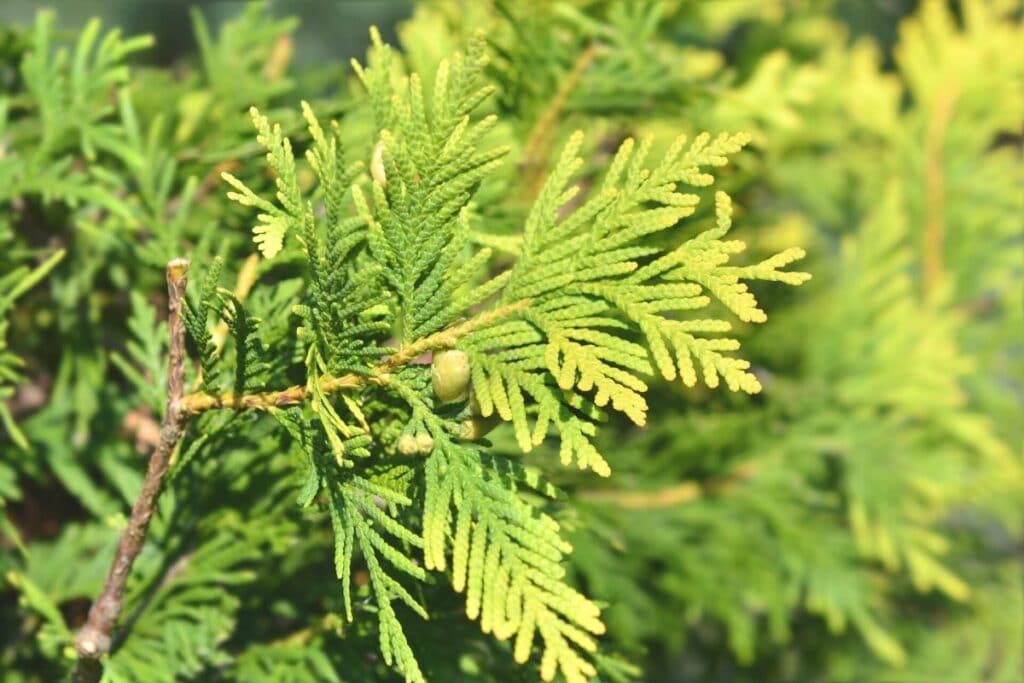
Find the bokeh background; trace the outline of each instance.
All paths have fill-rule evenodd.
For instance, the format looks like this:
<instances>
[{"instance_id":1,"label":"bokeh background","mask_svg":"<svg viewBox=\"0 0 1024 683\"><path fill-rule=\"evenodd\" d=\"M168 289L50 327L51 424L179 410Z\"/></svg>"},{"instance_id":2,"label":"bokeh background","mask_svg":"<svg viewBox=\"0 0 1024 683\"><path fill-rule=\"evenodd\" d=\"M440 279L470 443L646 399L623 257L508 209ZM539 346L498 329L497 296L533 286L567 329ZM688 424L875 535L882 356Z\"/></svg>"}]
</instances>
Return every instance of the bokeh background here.
<instances>
[{"instance_id":1,"label":"bokeh background","mask_svg":"<svg viewBox=\"0 0 1024 683\"><path fill-rule=\"evenodd\" d=\"M196 45L189 13L191 8L199 8L214 29L227 19L237 16L248 3L234 0L195 3L164 0L137 2L128 0L43 3L24 0L11 0L0 6L0 22L30 24L40 7L48 7L58 11L58 26L77 29L92 17L102 17L107 24L119 26L128 34L146 33L156 37L154 48L138 58L143 63L168 64L194 53ZM363 57L369 42L368 26L377 24L385 37L393 40L395 24L411 15L414 3L410 0L344 0L332 2L298 0L291 2L269 2L268 7L275 15L296 17L299 23L294 33L296 64L307 65L330 59L346 63L351 57Z\"/></svg>"}]
</instances>

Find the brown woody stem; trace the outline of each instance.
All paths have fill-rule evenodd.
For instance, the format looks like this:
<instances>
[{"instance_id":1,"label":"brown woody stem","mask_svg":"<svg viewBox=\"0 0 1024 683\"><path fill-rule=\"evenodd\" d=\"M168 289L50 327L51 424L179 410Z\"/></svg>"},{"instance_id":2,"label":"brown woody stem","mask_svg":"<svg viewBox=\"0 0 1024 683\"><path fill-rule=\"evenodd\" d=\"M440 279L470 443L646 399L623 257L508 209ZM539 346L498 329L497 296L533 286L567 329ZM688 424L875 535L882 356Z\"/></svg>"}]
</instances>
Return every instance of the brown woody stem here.
<instances>
[{"instance_id":1,"label":"brown woody stem","mask_svg":"<svg viewBox=\"0 0 1024 683\"><path fill-rule=\"evenodd\" d=\"M100 594L91 606L86 623L76 636L74 646L80 656L72 679L77 683L96 683L103 672L98 659L110 651L113 629L122 609L124 589L134 562L142 548L148 526L154 512L171 456L181 439L187 419L181 408L184 385L185 343L181 310L187 282L188 260L176 259L167 264L167 272L170 344L167 382L168 400L160 431L159 443L151 457L140 493L134 504L127 526L121 536L116 553Z\"/></svg>"}]
</instances>

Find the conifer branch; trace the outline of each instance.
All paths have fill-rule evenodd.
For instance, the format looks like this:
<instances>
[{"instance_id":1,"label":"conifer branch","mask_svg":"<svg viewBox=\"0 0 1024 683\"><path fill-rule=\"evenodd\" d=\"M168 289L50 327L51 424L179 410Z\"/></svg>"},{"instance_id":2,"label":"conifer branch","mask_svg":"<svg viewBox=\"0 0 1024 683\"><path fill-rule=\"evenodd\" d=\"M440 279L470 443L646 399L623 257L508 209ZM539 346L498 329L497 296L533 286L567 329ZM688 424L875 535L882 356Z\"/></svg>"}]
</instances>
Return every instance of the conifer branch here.
<instances>
[{"instance_id":1,"label":"conifer branch","mask_svg":"<svg viewBox=\"0 0 1024 683\"><path fill-rule=\"evenodd\" d=\"M469 334L490 324L501 320L527 308L532 302L528 299L521 299L481 313L463 322L430 335L409 345L392 356L380 366L385 371L392 371L407 364L425 352L436 349L453 347L461 339Z\"/></svg>"},{"instance_id":2,"label":"conifer branch","mask_svg":"<svg viewBox=\"0 0 1024 683\"><path fill-rule=\"evenodd\" d=\"M319 381L319 390L325 394L370 384L384 384L390 374L408 364L427 351L453 347L461 339L472 332L523 310L530 304L527 298L479 314L461 323L427 336L402 348L377 365L367 374L349 373L336 377L326 376ZM295 385L282 390L247 394L239 396L232 393L217 395L199 392L184 396L181 401L182 415L192 416L214 409L266 409L297 405L305 401L311 391L307 386Z\"/></svg>"},{"instance_id":3,"label":"conifer branch","mask_svg":"<svg viewBox=\"0 0 1024 683\"><path fill-rule=\"evenodd\" d=\"M181 402L184 389L185 345L185 331L181 316L187 282L188 260L176 259L168 263L166 270L168 289L168 325L170 338L166 409L161 426L159 442L150 460L140 493L134 504L128 524L121 536L116 553L100 594L91 606L86 623L79 632L74 643L79 659L73 677L74 683L92 683L99 680L103 671L97 660L110 651L112 641L111 634L122 609L124 588L135 560L143 546L148 526L154 512L171 456L181 439L186 421Z\"/></svg>"}]
</instances>

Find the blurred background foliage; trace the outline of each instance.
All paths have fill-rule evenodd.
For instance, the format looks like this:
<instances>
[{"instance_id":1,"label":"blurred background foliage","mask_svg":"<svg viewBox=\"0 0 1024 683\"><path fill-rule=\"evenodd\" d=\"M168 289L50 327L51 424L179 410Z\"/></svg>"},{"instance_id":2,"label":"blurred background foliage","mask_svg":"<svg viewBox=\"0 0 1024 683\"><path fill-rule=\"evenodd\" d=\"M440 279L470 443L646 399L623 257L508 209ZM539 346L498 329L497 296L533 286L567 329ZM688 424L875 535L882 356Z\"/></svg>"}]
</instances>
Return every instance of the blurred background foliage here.
<instances>
[{"instance_id":1,"label":"blurred background foliage","mask_svg":"<svg viewBox=\"0 0 1024 683\"><path fill-rule=\"evenodd\" d=\"M607 607L602 679L687 682L800 681L1005 682L1024 681L1024 589L1021 505L1024 501L1024 173L1021 161L1024 61L1020 3L1008 0L789 0L500 2L212 2L191 13L182 2L60 2L52 33L38 3L9 0L0 6L0 483L0 574L0 681L57 681L67 666L66 645L102 580L120 524L137 488L160 397L165 351L160 319L163 262L184 251L201 263L220 253L237 292L265 267L251 258L250 219L226 201L217 174L227 169L253 187L268 188L245 112L253 104L297 132L296 103L309 98L321 116L339 116L351 149L370 154L368 117L346 61L364 53L371 22L398 41L408 66L425 73L481 27L487 31L502 123L493 134L513 146L514 163L480 194L473 219L477 242L510 252L541 173L572 130L587 131L590 183L623 137L745 130L755 139L724 177L737 207L737 231L754 258L797 243L807 248L813 280L799 291L758 290L771 320L739 330L765 391L753 398L664 383L651 388L652 421L643 431L613 420L601 436L614 473L608 481L556 467L552 452L527 457L569 494L552 511L573 535L572 573L582 590ZM134 626L112 661L110 680L366 681L394 679L373 655L376 638L366 620L341 628L327 530L294 506L298 477L269 431L255 423L240 440L197 440L181 457L194 463L173 480L129 590ZM458 601L438 586L432 620L409 634L431 680L528 681L534 675L460 617ZM47 42L72 44L93 15L124 30L107 57L87 50L71 69ZM253 303L258 311L284 310L287 291ZM509 428L494 432L495 448L516 452Z\"/></svg>"},{"instance_id":2,"label":"blurred background foliage","mask_svg":"<svg viewBox=\"0 0 1024 683\"><path fill-rule=\"evenodd\" d=\"M198 7L213 29L239 15L249 3L242 0L218 0L211 2L190 2L183 0L149 0L142 2L131 0L86 0L52 3L23 0L6 0L0 8L0 23L30 24L40 7L48 7L58 11L58 26L74 30L93 17L101 17L107 25L120 27L127 35L148 34L156 38L153 48L137 58L137 63L168 65L192 55L197 47L189 11ZM297 23L293 31L295 65L303 67L329 60L345 65L352 56L362 58L369 44L368 26L378 25L385 40L393 41L395 25L412 14L413 0L345 0L338 2L325 2L321 0L276 0L265 4L272 15L295 18Z\"/></svg>"}]
</instances>

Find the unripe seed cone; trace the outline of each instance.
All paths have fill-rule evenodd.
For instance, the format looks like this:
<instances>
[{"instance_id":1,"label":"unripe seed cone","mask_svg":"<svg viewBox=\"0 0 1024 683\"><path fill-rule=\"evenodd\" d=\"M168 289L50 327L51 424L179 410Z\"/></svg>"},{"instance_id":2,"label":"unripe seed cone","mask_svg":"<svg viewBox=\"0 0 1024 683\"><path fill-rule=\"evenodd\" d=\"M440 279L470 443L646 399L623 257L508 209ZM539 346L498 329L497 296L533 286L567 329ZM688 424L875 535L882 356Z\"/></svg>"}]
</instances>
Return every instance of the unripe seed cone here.
<instances>
[{"instance_id":1,"label":"unripe seed cone","mask_svg":"<svg viewBox=\"0 0 1024 683\"><path fill-rule=\"evenodd\" d=\"M418 453L419 446L416 437L411 434L403 434L399 439L397 445L398 451L404 455L414 455Z\"/></svg>"},{"instance_id":2,"label":"unripe seed cone","mask_svg":"<svg viewBox=\"0 0 1024 683\"><path fill-rule=\"evenodd\" d=\"M415 438L418 453L423 454L428 454L433 451L434 442L433 438L426 432L419 432Z\"/></svg>"},{"instance_id":3,"label":"unripe seed cone","mask_svg":"<svg viewBox=\"0 0 1024 683\"><path fill-rule=\"evenodd\" d=\"M435 394L442 403L448 403L463 400L466 396L470 380L470 367L468 357L462 350L453 349L434 353L432 367L432 383Z\"/></svg>"},{"instance_id":4,"label":"unripe seed cone","mask_svg":"<svg viewBox=\"0 0 1024 683\"><path fill-rule=\"evenodd\" d=\"M401 436L397 443L398 451L404 455L412 456L419 455L425 455L431 453L435 442L429 433L420 431L414 435L406 433Z\"/></svg>"}]
</instances>

